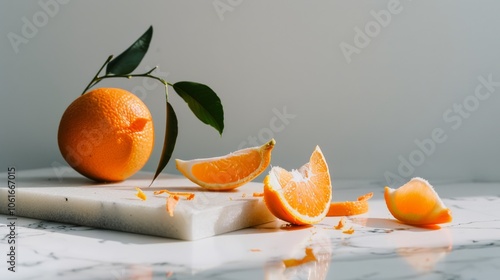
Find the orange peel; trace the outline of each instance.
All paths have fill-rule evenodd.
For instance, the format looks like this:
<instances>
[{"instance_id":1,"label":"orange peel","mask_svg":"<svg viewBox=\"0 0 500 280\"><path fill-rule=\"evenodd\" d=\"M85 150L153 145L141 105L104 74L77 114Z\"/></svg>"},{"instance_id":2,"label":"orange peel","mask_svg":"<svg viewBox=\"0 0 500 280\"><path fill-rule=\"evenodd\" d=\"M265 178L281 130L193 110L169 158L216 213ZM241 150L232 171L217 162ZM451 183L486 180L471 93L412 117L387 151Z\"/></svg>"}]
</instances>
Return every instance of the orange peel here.
<instances>
[{"instance_id":1,"label":"orange peel","mask_svg":"<svg viewBox=\"0 0 500 280\"><path fill-rule=\"evenodd\" d=\"M172 217L174 216L174 212L175 208L179 201L179 196L175 195L170 195L167 199L166 205L166 209L170 216Z\"/></svg>"},{"instance_id":2,"label":"orange peel","mask_svg":"<svg viewBox=\"0 0 500 280\"><path fill-rule=\"evenodd\" d=\"M137 197L142 200L145 201L147 198L146 194L138 187L134 188L137 190L136 197Z\"/></svg>"},{"instance_id":3,"label":"orange peel","mask_svg":"<svg viewBox=\"0 0 500 280\"><path fill-rule=\"evenodd\" d=\"M329 210L326 216L349 216L363 214L369 211L369 207L368 200L373 197L373 192L371 192L358 197L356 201L331 202Z\"/></svg>"},{"instance_id":4,"label":"orange peel","mask_svg":"<svg viewBox=\"0 0 500 280\"><path fill-rule=\"evenodd\" d=\"M353 229L355 228L351 227L349 229L342 231L342 233L347 234L353 234L355 230Z\"/></svg>"},{"instance_id":5,"label":"orange peel","mask_svg":"<svg viewBox=\"0 0 500 280\"><path fill-rule=\"evenodd\" d=\"M345 219L343 216L339 221L337 225L333 227L335 228L333 229L339 230L343 229L345 224Z\"/></svg>"},{"instance_id":6,"label":"orange peel","mask_svg":"<svg viewBox=\"0 0 500 280\"><path fill-rule=\"evenodd\" d=\"M187 178L204 189L215 191L227 191L241 186L251 181L265 171L270 164L272 151L276 143L275 139L272 139L263 145L249 148L241 149L226 155L217 157L188 160L184 160L176 159L176 168Z\"/></svg>"},{"instance_id":7,"label":"orange peel","mask_svg":"<svg viewBox=\"0 0 500 280\"><path fill-rule=\"evenodd\" d=\"M185 200L190 200L194 199L195 195L194 193L186 192L174 192L164 189L162 190L154 191L153 195L160 195L165 193L169 195L168 196L166 202L166 209L170 216L173 217L175 208L177 205L180 199L180 197L183 197L187 199Z\"/></svg>"},{"instance_id":8,"label":"orange peel","mask_svg":"<svg viewBox=\"0 0 500 280\"><path fill-rule=\"evenodd\" d=\"M154 192L153 194L155 195L159 195L165 193L169 194L171 196L175 196L184 197L188 200L190 200L194 199L195 195L194 193L186 192L172 192L168 190L164 189L166 190L159 190Z\"/></svg>"},{"instance_id":9,"label":"orange peel","mask_svg":"<svg viewBox=\"0 0 500 280\"><path fill-rule=\"evenodd\" d=\"M254 192L253 195L253 197L263 197L264 195L263 191L262 193Z\"/></svg>"}]
</instances>

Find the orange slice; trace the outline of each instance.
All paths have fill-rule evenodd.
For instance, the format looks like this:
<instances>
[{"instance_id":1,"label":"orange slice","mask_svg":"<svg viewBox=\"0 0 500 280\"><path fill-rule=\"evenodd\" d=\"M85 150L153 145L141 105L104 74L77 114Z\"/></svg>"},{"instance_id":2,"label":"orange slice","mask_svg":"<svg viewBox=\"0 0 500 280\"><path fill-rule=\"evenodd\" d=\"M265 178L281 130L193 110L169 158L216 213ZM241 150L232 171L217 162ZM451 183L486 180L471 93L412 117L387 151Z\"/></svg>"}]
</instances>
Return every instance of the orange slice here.
<instances>
[{"instance_id":1,"label":"orange slice","mask_svg":"<svg viewBox=\"0 0 500 280\"><path fill-rule=\"evenodd\" d=\"M184 192L172 192L168 190L164 189L160 190L158 190L153 193L155 195L160 195L165 193L169 195L168 196L166 202L166 209L170 216L173 217L175 208L177 205L180 199L180 197L185 197L186 200L192 200L196 197L194 193Z\"/></svg>"},{"instance_id":2,"label":"orange slice","mask_svg":"<svg viewBox=\"0 0 500 280\"><path fill-rule=\"evenodd\" d=\"M233 189L251 181L263 172L269 165L271 158L271 152L277 142L273 139L261 146L243 149L224 156L209 158L191 160L187 161L176 159L176 167L183 175L193 182L206 189L221 191Z\"/></svg>"},{"instance_id":3,"label":"orange slice","mask_svg":"<svg viewBox=\"0 0 500 280\"><path fill-rule=\"evenodd\" d=\"M414 178L397 189L393 189L386 186L385 189L384 195L387 206L392 215L401 222L412 225L430 225L450 222L452 219L451 211L444 204L434 189L427 180L420 178Z\"/></svg>"},{"instance_id":4,"label":"orange slice","mask_svg":"<svg viewBox=\"0 0 500 280\"><path fill-rule=\"evenodd\" d=\"M292 224L299 225L314 224L323 220L328 212L332 194L332 189L329 171L327 163L318 145L310 157L310 161L297 170L288 171L279 167L273 167L264 180L264 200L267 207L276 217Z\"/></svg>"},{"instance_id":5,"label":"orange slice","mask_svg":"<svg viewBox=\"0 0 500 280\"><path fill-rule=\"evenodd\" d=\"M328 210L327 216L349 216L362 214L368 212L369 208L368 201L373 195L373 191L357 198L357 201L353 201L333 202L330 205L329 212Z\"/></svg>"}]
</instances>

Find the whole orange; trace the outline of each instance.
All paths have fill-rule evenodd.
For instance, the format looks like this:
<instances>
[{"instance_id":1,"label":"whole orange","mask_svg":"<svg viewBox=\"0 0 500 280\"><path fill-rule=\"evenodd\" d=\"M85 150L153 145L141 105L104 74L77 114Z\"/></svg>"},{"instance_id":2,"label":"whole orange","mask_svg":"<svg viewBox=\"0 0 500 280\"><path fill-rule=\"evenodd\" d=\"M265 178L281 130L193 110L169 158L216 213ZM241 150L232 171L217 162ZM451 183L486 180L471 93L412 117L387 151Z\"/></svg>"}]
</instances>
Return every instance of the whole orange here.
<instances>
[{"instance_id":1,"label":"whole orange","mask_svg":"<svg viewBox=\"0 0 500 280\"><path fill-rule=\"evenodd\" d=\"M86 93L79 97L68 106L61 119L58 132L58 144L62 155L69 165L84 176L99 182L111 182L124 180L140 170L148 160L154 147L154 128L151 113L145 104L135 95L125 90L116 88L99 88Z\"/></svg>"}]
</instances>

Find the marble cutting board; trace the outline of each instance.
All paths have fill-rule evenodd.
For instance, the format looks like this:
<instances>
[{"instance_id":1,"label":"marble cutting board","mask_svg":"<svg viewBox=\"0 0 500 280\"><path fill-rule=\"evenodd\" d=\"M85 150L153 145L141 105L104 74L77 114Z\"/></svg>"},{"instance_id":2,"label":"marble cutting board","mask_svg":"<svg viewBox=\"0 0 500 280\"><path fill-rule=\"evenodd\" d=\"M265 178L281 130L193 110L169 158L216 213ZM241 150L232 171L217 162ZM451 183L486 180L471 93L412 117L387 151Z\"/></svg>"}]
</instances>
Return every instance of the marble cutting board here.
<instances>
[{"instance_id":1,"label":"marble cutting board","mask_svg":"<svg viewBox=\"0 0 500 280\"><path fill-rule=\"evenodd\" d=\"M32 170L16 170L15 179L15 215L20 216L135 233L187 240L195 240L265 223L275 220L274 216L268 211L262 199L253 197L253 192L262 192L262 183L251 182L233 191L225 192L217 192L205 191L184 177L164 174L160 175L151 187L147 187L151 181L152 173L139 173L123 182L110 184L98 184L85 178L69 168L45 168ZM153 192L162 189L173 191L195 193L195 198L189 201L181 198L175 209L174 216L170 217L166 209L166 195L153 196ZM0 213L8 215L7 198L7 184L0 184ZM145 202L137 198L135 187L141 187L148 197ZM1 182L7 182L7 173L0 173Z\"/></svg>"}]
</instances>

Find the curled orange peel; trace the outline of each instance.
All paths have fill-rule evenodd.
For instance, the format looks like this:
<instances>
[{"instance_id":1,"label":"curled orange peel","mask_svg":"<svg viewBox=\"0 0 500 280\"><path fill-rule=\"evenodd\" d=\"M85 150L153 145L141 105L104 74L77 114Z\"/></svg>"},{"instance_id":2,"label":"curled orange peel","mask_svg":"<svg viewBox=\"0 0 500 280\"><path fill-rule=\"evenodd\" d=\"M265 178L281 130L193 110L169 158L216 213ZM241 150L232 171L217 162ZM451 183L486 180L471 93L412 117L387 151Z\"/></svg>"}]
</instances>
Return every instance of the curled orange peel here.
<instances>
[{"instance_id":1,"label":"curled orange peel","mask_svg":"<svg viewBox=\"0 0 500 280\"><path fill-rule=\"evenodd\" d=\"M176 196L180 197L180 196L184 197L188 200L190 200L194 199L195 195L194 193L184 192L173 192L166 190L159 190L154 192L154 195L159 195L165 193L169 194L171 196Z\"/></svg>"},{"instance_id":2,"label":"curled orange peel","mask_svg":"<svg viewBox=\"0 0 500 280\"><path fill-rule=\"evenodd\" d=\"M177 205L181 196L186 198L186 200L190 200L194 199L195 195L194 193L184 192L172 192L168 190L164 189L165 190L159 190L154 192L153 194L155 195L159 195L165 193L169 195L167 198L166 203L166 209L170 216L173 217L175 208Z\"/></svg>"},{"instance_id":3,"label":"curled orange peel","mask_svg":"<svg viewBox=\"0 0 500 280\"><path fill-rule=\"evenodd\" d=\"M138 187L134 188L137 190L136 196L140 199L144 201L148 198L147 197L145 193Z\"/></svg>"},{"instance_id":4,"label":"curled orange peel","mask_svg":"<svg viewBox=\"0 0 500 280\"><path fill-rule=\"evenodd\" d=\"M345 219L343 216L339 221L337 225L333 227L335 228L333 229L339 230L343 229L345 224Z\"/></svg>"},{"instance_id":5,"label":"curled orange peel","mask_svg":"<svg viewBox=\"0 0 500 280\"><path fill-rule=\"evenodd\" d=\"M349 216L362 214L368 212L369 208L368 200L373 196L373 192L371 192L358 197L357 201L353 201L333 202L330 205L329 212L328 210L327 216Z\"/></svg>"},{"instance_id":6,"label":"curled orange peel","mask_svg":"<svg viewBox=\"0 0 500 280\"><path fill-rule=\"evenodd\" d=\"M174 211L177 204L179 200L179 196L175 195L170 195L167 199L166 205L166 209L170 216L173 217L174 215Z\"/></svg>"}]
</instances>

